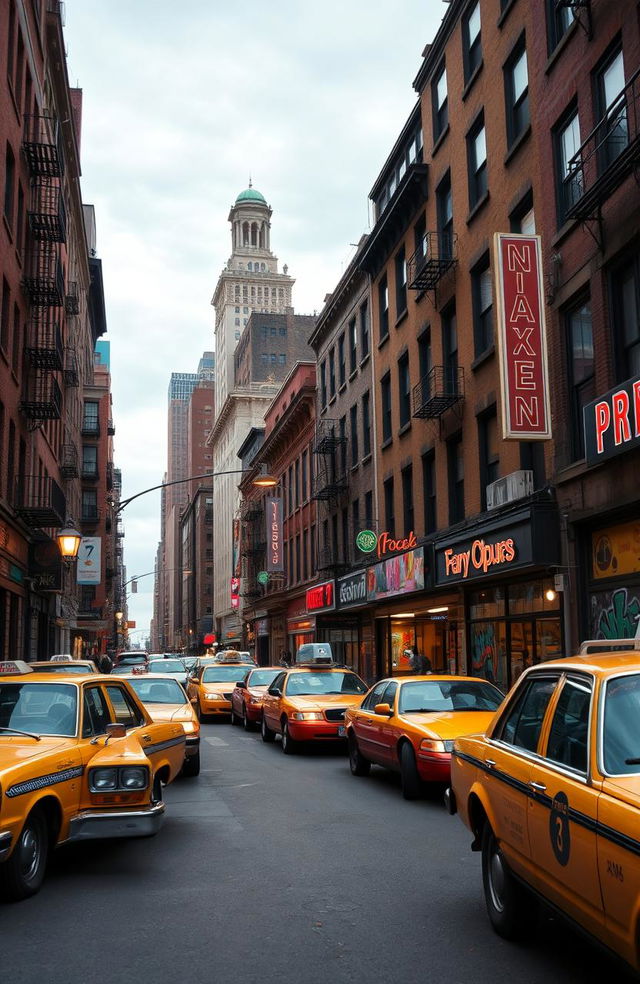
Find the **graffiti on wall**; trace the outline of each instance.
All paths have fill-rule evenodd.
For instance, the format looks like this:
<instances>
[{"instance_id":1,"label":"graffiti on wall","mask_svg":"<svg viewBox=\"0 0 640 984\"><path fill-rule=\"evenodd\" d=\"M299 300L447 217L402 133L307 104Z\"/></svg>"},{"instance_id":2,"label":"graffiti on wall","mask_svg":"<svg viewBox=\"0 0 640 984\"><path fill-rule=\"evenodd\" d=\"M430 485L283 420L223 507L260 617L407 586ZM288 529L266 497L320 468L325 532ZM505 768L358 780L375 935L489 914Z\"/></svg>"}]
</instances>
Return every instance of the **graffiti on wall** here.
<instances>
[{"instance_id":1,"label":"graffiti on wall","mask_svg":"<svg viewBox=\"0 0 640 984\"><path fill-rule=\"evenodd\" d=\"M619 639L640 637L640 589L622 587L611 591L592 593L590 603L590 627L591 637L595 639Z\"/></svg>"}]
</instances>

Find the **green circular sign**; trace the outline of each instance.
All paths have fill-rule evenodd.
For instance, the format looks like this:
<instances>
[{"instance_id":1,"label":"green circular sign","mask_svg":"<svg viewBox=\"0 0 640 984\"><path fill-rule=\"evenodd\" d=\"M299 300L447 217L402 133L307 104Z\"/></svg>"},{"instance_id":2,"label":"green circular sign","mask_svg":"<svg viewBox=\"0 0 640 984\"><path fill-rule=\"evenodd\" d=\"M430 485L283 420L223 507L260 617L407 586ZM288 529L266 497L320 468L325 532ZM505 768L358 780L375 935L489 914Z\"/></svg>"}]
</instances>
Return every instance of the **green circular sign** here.
<instances>
[{"instance_id":1,"label":"green circular sign","mask_svg":"<svg viewBox=\"0 0 640 984\"><path fill-rule=\"evenodd\" d=\"M269 579L269 574L265 571L260 571L257 575L257 581L262 585L267 584Z\"/></svg>"},{"instance_id":2,"label":"green circular sign","mask_svg":"<svg viewBox=\"0 0 640 984\"><path fill-rule=\"evenodd\" d=\"M365 553L369 553L375 550L377 545L378 539L376 534L370 530L361 530L356 537L356 544L359 550Z\"/></svg>"}]
</instances>

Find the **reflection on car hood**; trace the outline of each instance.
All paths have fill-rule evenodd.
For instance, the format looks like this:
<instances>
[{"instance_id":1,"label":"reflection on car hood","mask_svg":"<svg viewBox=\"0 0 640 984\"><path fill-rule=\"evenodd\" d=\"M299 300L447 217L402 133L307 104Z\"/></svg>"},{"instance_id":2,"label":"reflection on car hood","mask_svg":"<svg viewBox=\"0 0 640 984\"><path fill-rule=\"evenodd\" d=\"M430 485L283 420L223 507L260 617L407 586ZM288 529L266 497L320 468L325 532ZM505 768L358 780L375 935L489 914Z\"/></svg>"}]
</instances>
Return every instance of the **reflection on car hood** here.
<instances>
[{"instance_id":1,"label":"reflection on car hood","mask_svg":"<svg viewBox=\"0 0 640 984\"><path fill-rule=\"evenodd\" d=\"M328 707L343 707L359 705L365 695L341 694L330 695L311 695L293 696L287 698L291 703L302 711L307 710L323 710Z\"/></svg>"},{"instance_id":2,"label":"reflection on car hood","mask_svg":"<svg viewBox=\"0 0 640 984\"><path fill-rule=\"evenodd\" d=\"M149 714L154 722L175 721L184 721L191 720L193 716L193 712L190 703L180 705L155 703L145 701L145 706Z\"/></svg>"},{"instance_id":3,"label":"reflection on car hood","mask_svg":"<svg viewBox=\"0 0 640 984\"><path fill-rule=\"evenodd\" d=\"M405 713L398 716L398 720L402 720L415 727L424 728L425 735L432 736L445 740L484 732L495 715L495 711L439 711L426 713Z\"/></svg>"},{"instance_id":4,"label":"reflection on car hood","mask_svg":"<svg viewBox=\"0 0 640 984\"><path fill-rule=\"evenodd\" d=\"M11 735L5 732L0 732L0 772L21 764L33 758L53 752L61 747L68 748L70 742L75 745L76 739L57 736L43 736L40 741L19 735Z\"/></svg>"}]
</instances>

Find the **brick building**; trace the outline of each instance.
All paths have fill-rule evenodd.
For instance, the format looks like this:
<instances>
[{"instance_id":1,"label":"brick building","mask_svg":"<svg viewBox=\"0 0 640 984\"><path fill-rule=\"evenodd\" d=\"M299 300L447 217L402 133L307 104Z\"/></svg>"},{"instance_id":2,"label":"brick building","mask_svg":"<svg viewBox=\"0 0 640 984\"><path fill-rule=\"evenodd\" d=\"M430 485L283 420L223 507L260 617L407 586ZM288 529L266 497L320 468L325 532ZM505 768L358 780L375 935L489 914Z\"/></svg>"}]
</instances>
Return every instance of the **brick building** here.
<instances>
[{"instance_id":1,"label":"brick building","mask_svg":"<svg viewBox=\"0 0 640 984\"><path fill-rule=\"evenodd\" d=\"M255 312L251 314L236 347L234 355L235 386L261 382L283 382L297 362L310 358L309 338L316 323L315 316L294 314L293 308L288 307L284 313L273 313Z\"/></svg>"}]
</instances>

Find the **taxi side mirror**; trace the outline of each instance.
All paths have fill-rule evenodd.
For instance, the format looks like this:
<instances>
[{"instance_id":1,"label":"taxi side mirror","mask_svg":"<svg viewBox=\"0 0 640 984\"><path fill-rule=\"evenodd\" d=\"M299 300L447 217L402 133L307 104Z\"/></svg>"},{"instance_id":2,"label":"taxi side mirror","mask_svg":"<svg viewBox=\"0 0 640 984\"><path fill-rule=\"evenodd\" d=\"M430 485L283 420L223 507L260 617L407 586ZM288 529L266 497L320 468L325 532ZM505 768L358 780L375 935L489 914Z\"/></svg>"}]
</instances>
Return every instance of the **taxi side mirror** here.
<instances>
[{"instance_id":1,"label":"taxi side mirror","mask_svg":"<svg viewBox=\"0 0 640 984\"><path fill-rule=\"evenodd\" d=\"M236 687L237 688L243 690L243 689L247 689L247 686L245 682L241 680L242 681L237 681L235 685Z\"/></svg>"},{"instance_id":2,"label":"taxi side mirror","mask_svg":"<svg viewBox=\"0 0 640 984\"><path fill-rule=\"evenodd\" d=\"M106 731L107 739L126 737L126 726L122 723L110 723L106 725Z\"/></svg>"},{"instance_id":3,"label":"taxi side mirror","mask_svg":"<svg viewBox=\"0 0 640 984\"><path fill-rule=\"evenodd\" d=\"M268 689L268 693L272 696L278 697L282 696L282 692L279 688L275 687L271 687Z\"/></svg>"},{"instance_id":4,"label":"taxi side mirror","mask_svg":"<svg viewBox=\"0 0 640 984\"><path fill-rule=\"evenodd\" d=\"M391 716L393 713L391 706L387 703L381 703L375 705L374 709L374 713L380 715Z\"/></svg>"}]
</instances>

